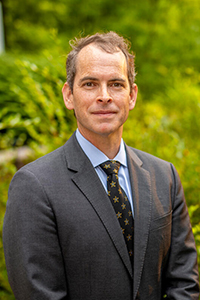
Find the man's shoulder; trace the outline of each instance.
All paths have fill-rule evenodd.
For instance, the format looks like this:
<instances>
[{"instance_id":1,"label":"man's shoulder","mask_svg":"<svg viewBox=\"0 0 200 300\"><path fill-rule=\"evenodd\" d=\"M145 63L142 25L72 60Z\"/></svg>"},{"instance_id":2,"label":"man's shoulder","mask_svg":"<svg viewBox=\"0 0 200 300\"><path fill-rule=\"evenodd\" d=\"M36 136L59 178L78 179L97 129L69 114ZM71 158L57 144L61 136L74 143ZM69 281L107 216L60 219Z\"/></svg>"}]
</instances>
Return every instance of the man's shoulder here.
<instances>
[{"instance_id":1,"label":"man's shoulder","mask_svg":"<svg viewBox=\"0 0 200 300\"><path fill-rule=\"evenodd\" d=\"M64 146L61 146L55 150L42 156L31 162L22 167L18 172L20 171L21 172L27 171L36 174L41 174L45 173L47 176L49 172L53 172L65 163L64 149Z\"/></svg>"},{"instance_id":2,"label":"man's shoulder","mask_svg":"<svg viewBox=\"0 0 200 300\"><path fill-rule=\"evenodd\" d=\"M171 169L172 164L169 162L156 156L144 151L128 146L127 147L129 151L129 154L135 155L138 159L143 167L148 169L152 167L152 166L156 167L165 168L169 168Z\"/></svg>"},{"instance_id":3,"label":"man's shoulder","mask_svg":"<svg viewBox=\"0 0 200 300\"><path fill-rule=\"evenodd\" d=\"M166 184L173 181L173 182L178 180L180 183L180 179L175 167L172 163L167 161L148 153L131 147L127 147L128 151L128 159L130 159L136 163L138 167L139 165L139 169L142 169L148 172L152 180L156 178L157 182L159 182L162 187L164 183ZM134 158L136 157L137 159Z\"/></svg>"},{"instance_id":4,"label":"man's shoulder","mask_svg":"<svg viewBox=\"0 0 200 300\"><path fill-rule=\"evenodd\" d=\"M84 160L84 155L81 151L77 141L74 134L66 141L66 143L53 151L27 164L20 169L16 174L21 173L31 173L39 179L48 179L49 177L54 178L59 177L67 173L70 168L71 163L75 167L81 163L81 159Z\"/></svg>"},{"instance_id":5,"label":"man's shoulder","mask_svg":"<svg viewBox=\"0 0 200 300\"><path fill-rule=\"evenodd\" d=\"M70 139L66 141L66 143L53 151L46 154L31 162L27 164L19 170L28 170L32 172L37 172L41 173L46 172L51 169L57 169L62 166L66 165L66 155L69 149L68 150L70 144L71 153L74 146L73 142L74 140L73 134Z\"/></svg>"}]
</instances>

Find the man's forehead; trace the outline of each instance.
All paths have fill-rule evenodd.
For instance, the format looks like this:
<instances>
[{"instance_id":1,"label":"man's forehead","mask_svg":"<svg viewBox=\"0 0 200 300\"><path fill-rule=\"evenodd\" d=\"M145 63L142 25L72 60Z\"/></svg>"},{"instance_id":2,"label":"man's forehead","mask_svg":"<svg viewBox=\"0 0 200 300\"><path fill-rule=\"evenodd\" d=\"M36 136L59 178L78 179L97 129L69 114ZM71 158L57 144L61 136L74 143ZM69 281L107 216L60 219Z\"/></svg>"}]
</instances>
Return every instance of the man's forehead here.
<instances>
[{"instance_id":1,"label":"man's forehead","mask_svg":"<svg viewBox=\"0 0 200 300\"><path fill-rule=\"evenodd\" d=\"M115 57L117 53L117 55L119 60L123 60L125 59L125 55L124 54L119 48L115 47L112 52L110 50L109 52L101 48L101 44L98 44L92 43L88 45L87 45L81 49L79 53L78 52L77 60L77 64L81 61L89 58L92 56L98 58L102 53L106 54L104 53L108 54L108 60L110 55L112 56L113 54Z\"/></svg>"},{"instance_id":2,"label":"man's forehead","mask_svg":"<svg viewBox=\"0 0 200 300\"><path fill-rule=\"evenodd\" d=\"M75 77L77 80L81 78L89 77L102 78L113 78L111 79L119 78L123 78L128 81L127 62L125 56L121 50L117 51L113 53L109 53L105 51L99 47L94 44L90 44L81 49L78 55L76 63L76 72Z\"/></svg>"}]
</instances>

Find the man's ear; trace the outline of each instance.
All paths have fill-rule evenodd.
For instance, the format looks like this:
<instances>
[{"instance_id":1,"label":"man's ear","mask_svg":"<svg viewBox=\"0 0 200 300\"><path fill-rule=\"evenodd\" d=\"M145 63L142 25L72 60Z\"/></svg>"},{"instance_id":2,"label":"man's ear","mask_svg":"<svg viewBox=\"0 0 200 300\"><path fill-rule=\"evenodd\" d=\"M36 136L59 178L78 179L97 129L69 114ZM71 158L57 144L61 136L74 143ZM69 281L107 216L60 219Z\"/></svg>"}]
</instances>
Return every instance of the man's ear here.
<instances>
[{"instance_id":1,"label":"man's ear","mask_svg":"<svg viewBox=\"0 0 200 300\"><path fill-rule=\"evenodd\" d=\"M130 93L129 108L129 110L133 110L135 106L137 98L138 88L136 84L134 83L132 86Z\"/></svg>"},{"instance_id":2,"label":"man's ear","mask_svg":"<svg viewBox=\"0 0 200 300\"><path fill-rule=\"evenodd\" d=\"M74 109L73 100L73 95L70 87L68 83L69 82L65 82L64 87L63 85L62 91L64 103L66 107L68 110L72 110Z\"/></svg>"}]
</instances>

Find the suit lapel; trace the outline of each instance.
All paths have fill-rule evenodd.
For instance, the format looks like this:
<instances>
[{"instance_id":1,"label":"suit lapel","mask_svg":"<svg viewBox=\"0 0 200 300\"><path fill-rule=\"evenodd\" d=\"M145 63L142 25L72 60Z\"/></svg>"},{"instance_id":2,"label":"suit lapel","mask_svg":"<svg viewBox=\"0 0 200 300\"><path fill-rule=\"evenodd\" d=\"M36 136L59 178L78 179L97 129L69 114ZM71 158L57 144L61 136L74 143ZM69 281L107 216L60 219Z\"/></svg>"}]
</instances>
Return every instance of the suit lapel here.
<instances>
[{"instance_id":1,"label":"suit lapel","mask_svg":"<svg viewBox=\"0 0 200 300\"><path fill-rule=\"evenodd\" d=\"M150 176L149 172L142 168L142 162L137 156L131 148L126 147L128 162L129 171L132 188L133 199L134 211L134 269L134 300L137 294L140 283L142 271L147 245L148 238L150 225L151 211L151 200L152 202L151 193L151 187Z\"/></svg>"},{"instance_id":2,"label":"suit lapel","mask_svg":"<svg viewBox=\"0 0 200 300\"><path fill-rule=\"evenodd\" d=\"M119 254L130 274L132 277L132 269L127 249L124 238L122 234L121 229L114 210L111 203L101 182L96 172L91 163L79 145L74 134L64 146L65 153L67 160L68 168L73 171L71 179L82 192L93 207L106 229L111 239Z\"/></svg>"}]
</instances>

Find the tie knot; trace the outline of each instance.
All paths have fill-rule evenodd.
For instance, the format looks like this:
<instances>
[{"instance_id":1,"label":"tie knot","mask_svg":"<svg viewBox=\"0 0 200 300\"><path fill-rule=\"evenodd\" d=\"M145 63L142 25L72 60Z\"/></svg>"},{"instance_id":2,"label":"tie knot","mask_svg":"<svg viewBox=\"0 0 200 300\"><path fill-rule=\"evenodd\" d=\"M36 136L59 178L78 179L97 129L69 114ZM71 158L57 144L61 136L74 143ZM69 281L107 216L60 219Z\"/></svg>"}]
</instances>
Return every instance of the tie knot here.
<instances>
[{"instance_id":1,"label":"tie knot","mask_svg":"<svg viewBox=\"0 0 200 300\"><path fill-rule=\"evenodd\" d=\"M118 173L120 167L120 163L117 161L113 160L109 160L101 164L100 165L100 166L107 175L115 174L119 174Z\"/></svg>"}]
</instances>

